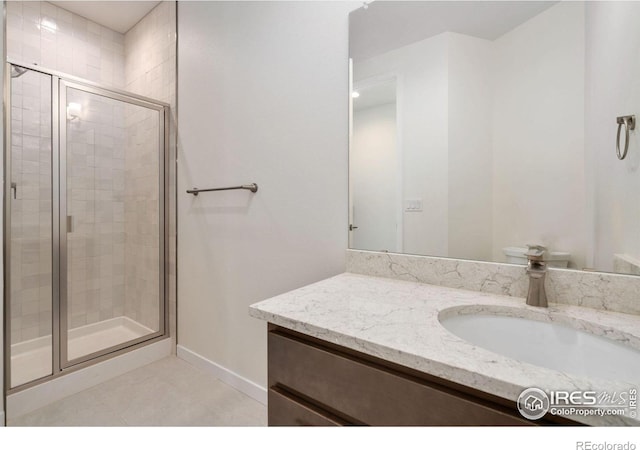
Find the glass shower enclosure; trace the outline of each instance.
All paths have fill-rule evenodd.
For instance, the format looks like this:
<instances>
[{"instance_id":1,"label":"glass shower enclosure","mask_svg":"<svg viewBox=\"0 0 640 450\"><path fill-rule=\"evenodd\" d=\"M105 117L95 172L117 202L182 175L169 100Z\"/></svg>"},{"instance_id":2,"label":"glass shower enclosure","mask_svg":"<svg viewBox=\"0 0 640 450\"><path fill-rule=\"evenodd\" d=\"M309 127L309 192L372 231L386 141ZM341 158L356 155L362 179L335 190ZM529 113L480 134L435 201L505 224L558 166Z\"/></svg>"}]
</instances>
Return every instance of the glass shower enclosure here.
<instances>
[{"instance_id":1,"label":"glass shower enclosure","mask_svg":"<svg viewBox=\"0 0 640 450\"><path fill-rule=\"evenodd\" d=\"M101 86L38 67L8 63L6 70L5 102L6 114L4 238L5 298L6 388L10 393L165 336L167 328L166 301L166 210L165 206L168 133L168 104Z\"/></svg>"}]
</instances>

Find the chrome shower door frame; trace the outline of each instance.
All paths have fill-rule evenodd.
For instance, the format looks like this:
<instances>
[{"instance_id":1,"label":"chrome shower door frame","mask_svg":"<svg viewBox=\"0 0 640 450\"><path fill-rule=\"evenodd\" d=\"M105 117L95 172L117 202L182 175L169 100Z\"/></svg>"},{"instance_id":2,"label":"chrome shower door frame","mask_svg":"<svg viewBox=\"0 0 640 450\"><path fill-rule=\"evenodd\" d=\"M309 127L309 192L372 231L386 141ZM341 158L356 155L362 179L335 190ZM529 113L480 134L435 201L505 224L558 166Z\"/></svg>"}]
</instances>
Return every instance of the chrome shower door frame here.
<instances>
[{"instance_id":1,"label":"chrome shower door frame","mask_svg":"<svg viewBox=\"0 0 640 450\"><path fill-rule=\"evenodd\" d=\"M168 272L169 210L168 206L169 180L169 135L170 117L169 104L118 89L106 88L96 83L38 66L8 60L5 65L4 100L5 149L4 154L4 205L3 209L4 239L4 335L5 349L4 353L5 393L17 392L67 373L133 350L144 344L151 343L166 338L169 330L168 305ZM68 361L67 343L68 339L67 301L68 281L67 221L60 218L66 218L67 206L66 158L67 154L66 109L66 88L71 88L157 111L159 136L159 193L159 331ZM11 204L11 79L10 74L12 65L51 76L52 114L52 231L53 237L52 260L52 319L53 323L52 332L52 375L37 379L15 387L11 387L11 324L10 301L11 297L10 282Z\"/></svg>"},{"instance_id":2,"label":"chrome shower door frame","mask_svg":"<svg viewBox=\"0 0 640 450\"><path fill-rule=\"evenodd\" d=\"M59 122L59 162L60 166L59 177L60 218L67 218L67 123L66 116L67 92L69 88L153 110L158 111L159 148L161 152L159 156L159 228L160 285L159 331L70 360L68 356L68 252L67 240L68 226L67 220L60 220L60 253L60 315L60 361L61 369L65 369L70 367L96 358L164 335L166 326L165 314L166 310L165 261L165 196L167 191L165 187L165 158L168 142L165 138L166 107L162 105L121 93L108 90L60 77L59 82L59 103L58 108Z\"/></svg>"},{"instance_id":3,"label":"chrome shower door frame","mask_svg":"<svg viewBox=\"0 0 640 450\"><path fill-rule=\"evenodd\" d=\"M60 369L57 349L55 343L59 340L57 314L57 309L59 305L58 274L58 266L54 257L52 263L52 373L19 386L12 388L11 383L11 278L11 235L12 213L12 86L11 66L15 66L36 72L50 77L51 87L51 140L52 220L52 255L55 255L58 244L57 226L56 222L58 197L55 190L55 183L57 179L57 130L53 125L57 119L57 82L52 74L29 65L17 63L7 60L4 66L3 107L4 117L4 149L3 162L4 166L3 203L3 301L4 323L4 393L21 390L44 381L55 376Z\"/></svg>"}]
</instances>

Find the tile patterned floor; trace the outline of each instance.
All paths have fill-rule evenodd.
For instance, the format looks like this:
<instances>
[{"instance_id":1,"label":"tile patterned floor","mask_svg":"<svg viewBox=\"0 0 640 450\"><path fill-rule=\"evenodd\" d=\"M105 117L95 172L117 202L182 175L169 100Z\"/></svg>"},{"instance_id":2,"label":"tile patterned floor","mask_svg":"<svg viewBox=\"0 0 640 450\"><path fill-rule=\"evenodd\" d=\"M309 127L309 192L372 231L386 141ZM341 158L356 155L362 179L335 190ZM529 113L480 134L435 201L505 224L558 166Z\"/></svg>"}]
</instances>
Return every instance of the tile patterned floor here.
<instances>
[{"instance_id":1,"label":"tile patterned floor","mask_svg":"<svg viewBox=\"0 0 640 450\"><path fill-rule=\"evenodd\" d=\"M223 383L214 377L175 357L170 357L123 375L23 416L8 421L8 426L266 426L267 418L266 407L253 399Z\"/></svg>"}]
</instances>

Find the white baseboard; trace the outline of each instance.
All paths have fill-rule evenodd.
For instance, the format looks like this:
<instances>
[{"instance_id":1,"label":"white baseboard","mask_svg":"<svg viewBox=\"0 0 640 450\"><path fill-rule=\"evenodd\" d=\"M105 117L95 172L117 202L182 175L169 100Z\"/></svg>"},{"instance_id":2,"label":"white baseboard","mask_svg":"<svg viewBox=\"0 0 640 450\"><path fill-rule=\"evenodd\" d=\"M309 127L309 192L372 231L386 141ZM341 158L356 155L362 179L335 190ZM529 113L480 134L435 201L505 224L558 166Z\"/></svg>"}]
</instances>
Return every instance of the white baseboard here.
<instances>
[{"instance_id":1,"label":"white baseboard","mask_svg":"<svg viewBox=\"0 0 640 450\"><path fill-rule=\"evenodd\" d=\"M213 375L218 379L259 402L265 405L267 404L267 390L263 387L212 361L178 344L177 349L177 356L187 362Z\"/></svg>"},{"instance_id":2,"label":"white baseboard","mask_svg":"<svg viewBox=\"0 0 640 450\"><path fill-rule=\"evenodd\" d=\"M5 415L3 411L0 411L0 427L4 427L5 425Z\"/></svg>"},{"instance_id":3,"label":"white baseboard","mask_svg":"<svg viewBox=\"0 0 640 450\"><path fill-rule=\"evenodd\" d=\"M62 376L7 396L6 407L6 418L10 420L33 411L66 397L77 393L128 372L171 355L171 340L167 338L162 340Z\"/></svg>"}]
</instances>

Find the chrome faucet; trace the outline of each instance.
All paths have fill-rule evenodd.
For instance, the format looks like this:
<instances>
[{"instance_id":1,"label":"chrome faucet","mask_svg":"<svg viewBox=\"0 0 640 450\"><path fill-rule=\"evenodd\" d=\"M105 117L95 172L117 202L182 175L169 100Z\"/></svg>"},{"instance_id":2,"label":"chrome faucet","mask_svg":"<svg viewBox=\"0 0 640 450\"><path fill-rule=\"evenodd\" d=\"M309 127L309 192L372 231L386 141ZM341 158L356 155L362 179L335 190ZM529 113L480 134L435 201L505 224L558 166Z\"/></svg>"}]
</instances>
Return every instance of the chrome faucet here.
<instances>
[{"instance_id":1,"label":"chrome faucet","mask_svg":"<svg viewBox=\"0 0 640 450\"><path fill-rule=\"evenodd\" d=\"M544 260L544 255L547 249L540 245L528 245L528 250L526 254L528 261L526 272L529 276L529 288L526 301L526 305L541 307L548 307L547 299L544 285L547 268L546 262Z\"/></svg>"}]
</instances>

